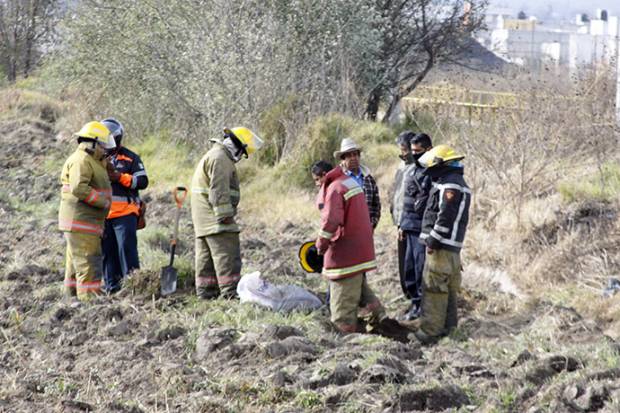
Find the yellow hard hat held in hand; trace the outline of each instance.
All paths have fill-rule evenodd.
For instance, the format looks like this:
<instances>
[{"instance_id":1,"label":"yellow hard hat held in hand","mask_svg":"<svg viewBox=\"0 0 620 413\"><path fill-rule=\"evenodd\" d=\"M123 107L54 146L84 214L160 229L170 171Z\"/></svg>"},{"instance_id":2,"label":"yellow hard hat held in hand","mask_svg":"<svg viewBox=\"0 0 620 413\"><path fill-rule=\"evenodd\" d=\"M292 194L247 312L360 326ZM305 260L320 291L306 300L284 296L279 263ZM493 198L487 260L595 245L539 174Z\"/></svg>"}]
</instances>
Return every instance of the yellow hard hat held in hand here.
<instances>
[{"instance_id":1,"label":"yellow hard hat held in hand","mask_svg":"<svg viewBox=\"0 0 620 413\"><path fill-rule=\"evenodd\" d=\"M244 127L236 127L231 129L225 128L224 131L225 135L229 137L234 140L237 139L243 148L242 150L247 157L252 154L258 150L262 147L264 143L262 139L257 135L249 129Z\"/></svg>"},{"instance_id":2,"label":"yellow hard hat held in hand","mask_svg":"<svg viewBox=\"0 0 620 413\"><path fill-rule=\"evenodd\" d=\"M102 122L92 121L85 124L74 136L79 139L88 139L94 141L106 150L110 150L115 148L116 144L109 130Z\"/></svg>"},{"instance_id":3,"label":"yellow hard hat held in hand","mask_svg":"<svg viewBox=\"0 0 620 413\"><path fill-rule=\"evenodd\" d=\"M299 261L301 266L303 270L309 273L321 273L323 268L323 256L318 254L318 251L315 244L315 241L308 241L303 244L300 248L298 254Z\"/></svg>"},{"instance_id":4,"label":"yellow hard hat held in hand","mask_svg":"<svg viewBox=\"0 0 620 413\"><path fill-rule=\"evenodd\" d=\"M449 146L444 144L433 147L431 150L424 153L418 160L421 165L426 168L432 168L436 166L444 164L451 161L461 160L466 156L456 152L456 150Z\"/></svg>"}]
</instances>

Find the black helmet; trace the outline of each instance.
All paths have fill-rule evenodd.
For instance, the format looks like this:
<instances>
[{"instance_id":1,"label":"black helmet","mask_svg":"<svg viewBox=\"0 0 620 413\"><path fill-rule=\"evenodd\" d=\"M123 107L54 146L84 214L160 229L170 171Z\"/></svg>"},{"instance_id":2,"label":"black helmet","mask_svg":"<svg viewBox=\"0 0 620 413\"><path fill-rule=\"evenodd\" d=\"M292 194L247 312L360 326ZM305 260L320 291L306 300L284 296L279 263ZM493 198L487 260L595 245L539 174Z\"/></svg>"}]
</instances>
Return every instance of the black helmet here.
<instances>
[{"instance_id":1,"label":"black helmet","mask_svg":"<svg viewBox=\"0 0 620 413\"><path fill-rule=\"evenodd\" d=\"M107 128L108 128L116 143L116 148L120 147L121 141L123 137L124 133L124 128L122 124L117 120L113 118L107 118L101 121Z\"/></svg>"}]
</instances>

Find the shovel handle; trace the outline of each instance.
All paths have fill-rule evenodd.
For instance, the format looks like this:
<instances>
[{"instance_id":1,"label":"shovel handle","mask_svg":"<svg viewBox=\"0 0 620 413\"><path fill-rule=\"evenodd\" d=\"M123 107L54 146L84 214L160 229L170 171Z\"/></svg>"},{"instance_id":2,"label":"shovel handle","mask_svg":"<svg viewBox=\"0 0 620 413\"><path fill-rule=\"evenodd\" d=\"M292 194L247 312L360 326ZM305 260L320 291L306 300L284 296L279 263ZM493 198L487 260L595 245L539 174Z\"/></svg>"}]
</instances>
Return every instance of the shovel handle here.
<instances>
[{"instance_id":1,"label":"shovel handle","mask_svg":"<svg viewBox=\"0 0 620 413\"><path fill-rule=\"evenodd\" d=\"M175 202L177 207L176 211L175 224L174 230L173 237L171 241L171 245L170 266L172 267L174 261L174 257L176 249L180 217L180 213L183 203L186 198L188 193L186 188L182 186L178 186L173 189L173 194Z\"/></svg>"},{"instance_id":2,"label":"shovel handle","mask_svg":"<svg viewBox=\"0 0 620 413\"><path fill-rule=\"evenodd\" d=\"M182 186L178 186L173 189L173 193L174 199L178 208L180 209L187 196L188 192L186 188Z\"/></svg>"}]
</instances>

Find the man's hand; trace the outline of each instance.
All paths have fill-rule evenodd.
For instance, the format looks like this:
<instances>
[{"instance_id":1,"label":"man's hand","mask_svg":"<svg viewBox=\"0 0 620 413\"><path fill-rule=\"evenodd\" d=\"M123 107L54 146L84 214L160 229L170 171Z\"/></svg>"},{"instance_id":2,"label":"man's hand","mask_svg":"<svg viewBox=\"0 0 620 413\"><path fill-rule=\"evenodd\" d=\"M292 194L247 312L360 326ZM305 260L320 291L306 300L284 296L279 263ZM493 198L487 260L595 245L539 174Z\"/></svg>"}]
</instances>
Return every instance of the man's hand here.
<instances>
[{"instance_id":1,"label":"man's hand","mask_svg":"<svg viewBox=\"0 0 620 413\"><path fill-rule=\"evenodd\" d=\"M318 238L315 243L316 248L319 255L324 255L324 254L327 250L329 246L329 240L328 240L324 238Z\"/></svg>"},{"instance_id":2,"label":"man's hand","mask_svg":"<svg viewBox=\"0 0 620 413\"><path fill-rule=\"evenodd\" d=\"M121 173L117 171L111 171L113 172L108 171L108 176L111 182L118 182L121 176Z\"/></svg>"},{"instance_id":3,"label":"man's hand","mask_svg":"<svg viewBox=\"0 0 620 413\"><path fill-rule=\"evenodd\" d=\"M108 160L106 163L106 168L108 175L109 178L111 182L118 182L120 178L121 174L120 172L116 171L113 164Z\"/></svg>"},{"instance_id":4,"label":"man's hand","mask_svg":"<svg viewBox=\"0 0 620 413\"><path fill-rule=\"evenodd\" d=\"M426 251L428 255L432 255L435 251L435 250L429 247L426 247Z\"/></svg>"},{"instance_id":5,"label":"man's hand","mask_svg":"<svg viewBox=\"0 0 620 413\"><path fill-rule=\"evenodd\" d=\"M400 241L404 241L404 231L400 229L398 229L398 240Z\"/></svg>"}]
</instances>

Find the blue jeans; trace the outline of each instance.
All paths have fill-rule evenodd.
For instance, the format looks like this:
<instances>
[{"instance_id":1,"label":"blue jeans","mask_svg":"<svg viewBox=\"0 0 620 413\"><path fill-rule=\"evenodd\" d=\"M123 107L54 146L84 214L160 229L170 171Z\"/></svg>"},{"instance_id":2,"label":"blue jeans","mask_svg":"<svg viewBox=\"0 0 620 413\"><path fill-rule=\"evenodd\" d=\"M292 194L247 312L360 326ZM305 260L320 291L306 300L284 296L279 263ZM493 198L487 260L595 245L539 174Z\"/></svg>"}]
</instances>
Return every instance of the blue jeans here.
<instances>
[{"instance_id":1,"label":"blue jeans","mask_svg":"<svg viewBox=\"0 0 620 413\"><path fill-rule=\"evenodd\" d=\"M140 268L137 245L137 215L129 214L131 215L105 220L104 237L102 241L103 263L103 274L105 285L105 289L109 294L118 291L121 287L121 283L131 270Z\"/></svg>"},{"instance_id":2,"label":"blue jeans","mask_svg":"<svg viewBox=\"0 0 620 413\"><path fill-rule=\"evenodd\" d=\"M403 267L404 277L404 285L408 298L410 298L414 306L419 306L422 298L422 277L425 259L425 245L420 242L419 237L419 233L416 232L404 231L405 240L406 246L405 250Z\"/></svg>"}]
</instances>

